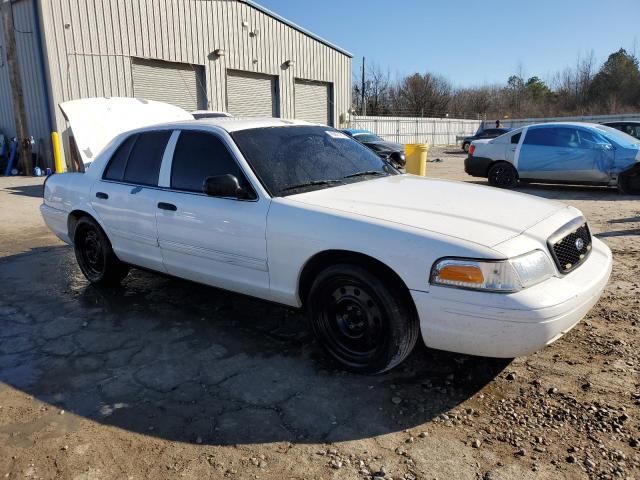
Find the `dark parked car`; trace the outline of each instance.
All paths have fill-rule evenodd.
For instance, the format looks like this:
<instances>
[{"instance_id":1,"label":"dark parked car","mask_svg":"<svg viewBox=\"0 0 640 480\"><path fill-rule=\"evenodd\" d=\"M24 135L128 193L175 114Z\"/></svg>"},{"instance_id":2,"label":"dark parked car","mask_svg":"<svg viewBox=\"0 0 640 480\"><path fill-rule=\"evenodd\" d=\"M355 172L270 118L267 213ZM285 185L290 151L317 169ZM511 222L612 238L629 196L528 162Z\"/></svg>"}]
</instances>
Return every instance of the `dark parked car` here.
<instances>
[{"instance_id":1,"label":"dark parked car","mask_svg":"<svg viewBox=\"0 0 640 480\"><path fill-rule=\"evenodd\" d=\"M404 148L404 145L397 143L387 141L367 130L355 129L346 129L341 131L372 150L379 156L388 160L395 168L403 168L406 164L406 160Z\"/></svg>"},{"instance_id":2,"label":"dark parked car","mask_svg":"<svg viewBox=\"0 0 640 480\"><path fill-rule=\"evenodd\" d=\"M621 131L638 139L640 139L640 121L618 121L616 122L609 122L603 123L603 125L611 127Z\"/></svg>"},{"instance_id":3,"label":"dark parked car","mask_svg":"<svg viewBox=\"0 0 640 480\"><path fill-rule=\"evenodd\" d=\"M479 130L475 135L466 137L463 140L462 145L462 149L466 152L468 152L470 144L475 140L482 139L489 139L496 138L512 130L511 128L489 128L487 129Z\"/></svg>"}]
</instances>

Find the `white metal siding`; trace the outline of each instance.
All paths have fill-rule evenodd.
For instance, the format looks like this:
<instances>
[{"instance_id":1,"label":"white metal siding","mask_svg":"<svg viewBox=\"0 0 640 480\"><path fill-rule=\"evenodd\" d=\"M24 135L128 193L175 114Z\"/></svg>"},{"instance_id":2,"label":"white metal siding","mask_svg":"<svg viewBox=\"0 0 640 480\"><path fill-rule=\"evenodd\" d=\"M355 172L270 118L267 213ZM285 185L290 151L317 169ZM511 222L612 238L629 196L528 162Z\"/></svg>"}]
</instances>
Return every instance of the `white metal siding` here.
<instances>
[{"instance_id":1,"label":"white metal siding","mask_svg":"<svg viewBox=\"0 0 640 480\"><path fill-rule=\"evenodd\" d=\"M331 85L327 83L296 79L295 82L295 118L313 123L327 125L332 125L333 116L331 106Z\"/></svg>"},{"instance_id":2,"label":"white metal siding","mask_svg":"<svg viewBox=\"0 0 640 480\"><path fill-rule=\"evenodd\" d=\"M277 77L256 74L248 72L229 71L227 74L227 111L233 115L240 117L255 116L278 117L278 112Z\"/></svg>"},{"instance_id":3,"label":"white metal siding","mask_svg":"<svg viewBox=\"0 0 640 480\"><path fill-rule=\"evenodd\" d=\"M204 74L202 66L170 62L133 58L132 63L133 94L138 98L160 101L172 104L189 111L206 108L206 103L203 84Z\"/></svg>"}]
</instances>

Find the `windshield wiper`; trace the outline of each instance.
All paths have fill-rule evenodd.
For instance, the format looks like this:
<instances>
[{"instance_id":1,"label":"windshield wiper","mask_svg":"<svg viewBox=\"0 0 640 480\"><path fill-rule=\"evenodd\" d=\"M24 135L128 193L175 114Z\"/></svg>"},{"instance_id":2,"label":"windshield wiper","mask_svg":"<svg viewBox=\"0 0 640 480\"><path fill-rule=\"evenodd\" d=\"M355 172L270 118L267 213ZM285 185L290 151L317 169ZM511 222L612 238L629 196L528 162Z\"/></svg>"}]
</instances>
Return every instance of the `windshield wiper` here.
<instances>
[{"instance_id":1,"label":"windshield wiper","mask_svg":"<svg viewBox=\"0 0 640 480\"><path fill-rule=\"evenodd\" d=\"M376 176L380 175L382 176L386 176L390 175L388 173L379 171L372 170L370 171L365 171L359 172L342 177L345 178L352 178L362 176Z\"/></svg>"},{"instance_id":2,"label":"windshield wiper","mask_svg":"<svg viewBox=\"0 0 640 480\"><path fill-rule=\"evenodd\" d=\"M295 185L288 186L280 189L281 192L298 189L313 186L317 186L333 184L338 183L342 184L345 183L341 180L336 180L330 179L332 180L319 180L307 182Z\"/></svg>"}]
</instances>

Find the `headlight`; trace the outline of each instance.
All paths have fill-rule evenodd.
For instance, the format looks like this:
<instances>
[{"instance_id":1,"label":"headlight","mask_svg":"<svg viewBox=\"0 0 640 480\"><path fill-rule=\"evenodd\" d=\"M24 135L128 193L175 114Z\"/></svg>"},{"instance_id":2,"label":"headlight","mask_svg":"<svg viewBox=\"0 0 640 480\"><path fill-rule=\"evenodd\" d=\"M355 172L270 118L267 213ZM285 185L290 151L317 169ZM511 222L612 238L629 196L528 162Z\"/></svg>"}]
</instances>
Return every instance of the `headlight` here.
<instances>
[{"instance_id":1,"label":"headlight","mask_svg":"<svg viewBox=\"0 0 640 480\"><path fill-rule=\"evenodd\" d=\"M445 258L438 261L433 266L430 277L430 283L437 285L505 293L515 292L539 283L554 275L555 271L546 254L540 250L536 250L527 254L507 260L500 260L496 261L459 258Z\"/></svg>"}]
</instances>

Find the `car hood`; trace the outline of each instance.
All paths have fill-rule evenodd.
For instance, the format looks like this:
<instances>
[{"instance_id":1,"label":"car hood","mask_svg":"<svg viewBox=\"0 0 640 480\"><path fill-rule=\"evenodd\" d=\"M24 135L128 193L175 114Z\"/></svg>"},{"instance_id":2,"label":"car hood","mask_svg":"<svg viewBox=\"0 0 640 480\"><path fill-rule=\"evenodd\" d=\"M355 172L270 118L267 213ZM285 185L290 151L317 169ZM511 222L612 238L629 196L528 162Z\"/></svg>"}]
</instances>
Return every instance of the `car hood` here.
<instances>
[{"instance_id":1,"label":"car hood","mask_svg":"<svg viewBox=\"0 0 640 480\"><path fill-rule=\"evenodd\" d=\"M374 149L379 151L400 152L404 152L404 145L399 143L383 141L376 141L372 142L364 142L364 144Z\"/></svg>"},{"instance_id":2,"label":"car hood","mask_svg":"<svg viewBox=\"0 0 640 480\"><path fill-rule=\"evenodd\" d=\"M468 183L431 179L410 175L397 175L289 196L286 200L297 203L395 223L457 238L491 247L516 236L567 206L560 203L528 195Z\"/></svg>"},{"instance_id":3,"label":"car hood","mask_svg":"<svg viewBox=\"0 0 640 480\"><path fill-rule=\"evenodd\" d=\"M75 100L58 104L70 126L83 163L87 164L93 161L96 155L118 135L128 131L161 123L195 119L190 113L176 106L160 102L134 98L116 97L101 97Z\"/></svg>"}]
</instances>

